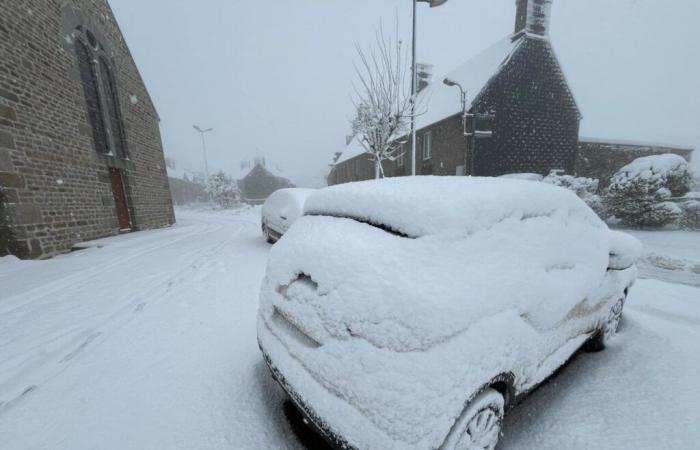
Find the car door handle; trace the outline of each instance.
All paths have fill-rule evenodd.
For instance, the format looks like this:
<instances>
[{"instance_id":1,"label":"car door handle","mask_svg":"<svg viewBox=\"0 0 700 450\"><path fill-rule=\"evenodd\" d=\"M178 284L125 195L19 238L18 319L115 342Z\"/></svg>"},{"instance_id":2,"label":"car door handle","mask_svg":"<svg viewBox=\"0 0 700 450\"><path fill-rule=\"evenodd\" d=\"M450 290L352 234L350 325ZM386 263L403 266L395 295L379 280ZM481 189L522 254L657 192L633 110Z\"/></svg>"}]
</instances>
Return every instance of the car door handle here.
<instances>
[{"instance_id":1,"label":"car door handle","mask_svg":"<svg viewBox=\"0 0 700 450\"><path fill-rule=\"evenodd\" d=\"M283 216L281 216L279 217L283 220L287 220L287 217Z\"/></svg>"}]
</instances>

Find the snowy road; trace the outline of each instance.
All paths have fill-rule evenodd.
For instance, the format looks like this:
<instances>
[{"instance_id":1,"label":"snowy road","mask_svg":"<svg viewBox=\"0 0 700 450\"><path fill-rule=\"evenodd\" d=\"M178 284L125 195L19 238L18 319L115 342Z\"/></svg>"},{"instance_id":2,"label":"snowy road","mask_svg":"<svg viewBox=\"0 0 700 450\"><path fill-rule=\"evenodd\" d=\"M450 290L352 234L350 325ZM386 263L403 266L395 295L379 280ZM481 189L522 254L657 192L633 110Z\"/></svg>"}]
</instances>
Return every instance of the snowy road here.
<instances>
[{"instance_id":1,"label":"snowy road","mask_svg":"<svg viewBox=\"0 0 700 450\"><path fill-rule=\"evenodd\" d=\"M257 349L255 331L257 294L269 247L260 239L258 211L237 212L178 211L178 226L165 230L137 233L95 242L89 249L45 261L18 262L4 257L0 264L0 449L297 449L318 444L297 425L292 411L282 405L285 399L268 374ZM506 422L501 449L692 449L700 439L700 396L693 390L700 370L700 289L652 280L640 280L633 290L622 332L612 347L603 353L580 355L556 377L512 411Z\"/></svg>"}]
</instances>

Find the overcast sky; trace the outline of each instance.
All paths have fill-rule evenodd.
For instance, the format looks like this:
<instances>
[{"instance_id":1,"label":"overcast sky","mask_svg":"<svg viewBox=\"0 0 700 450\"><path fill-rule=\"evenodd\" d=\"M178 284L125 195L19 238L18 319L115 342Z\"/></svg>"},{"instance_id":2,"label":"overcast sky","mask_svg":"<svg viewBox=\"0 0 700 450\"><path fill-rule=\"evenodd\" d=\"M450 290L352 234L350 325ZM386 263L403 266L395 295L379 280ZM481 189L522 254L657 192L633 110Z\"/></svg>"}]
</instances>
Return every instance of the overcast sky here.
<instances>
[{"instance_id":1,"label":"overcast sky","mask_svg":"<svg viewBox=\"0 0 700 450\"><path fill-rule=\"evenodd\" d=\"M278 164L292 179L302 185L317 184L334 152L342 150L352 114L352 95L354 44L369 45L380 22L391 29L398 18L402 40L410 42L411 0L109 0L160 115L165 152L182 167L203 171L200 139L191 126L195 124L216 129L207 136L211 169L235 172L241 161L260 155ZM695 28L700 21L700 0L553 0L551 38L584 116L582 136L648 141L700 146L700 46ZM515 0L451 0L435 10L419 3L418 61L434 64L437 78L514 30Z\"/></svg>"}]
</instances>

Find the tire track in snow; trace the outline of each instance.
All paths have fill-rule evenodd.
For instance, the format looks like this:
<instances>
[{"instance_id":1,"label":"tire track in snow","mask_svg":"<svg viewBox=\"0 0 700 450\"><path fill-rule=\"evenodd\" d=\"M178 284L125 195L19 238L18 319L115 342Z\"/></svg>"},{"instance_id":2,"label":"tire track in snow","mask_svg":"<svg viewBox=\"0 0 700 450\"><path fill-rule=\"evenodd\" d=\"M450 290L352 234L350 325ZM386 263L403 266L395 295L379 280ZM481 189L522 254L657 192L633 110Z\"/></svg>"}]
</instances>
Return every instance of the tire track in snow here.
<instances>
[{"instance_id":1,"label":"tire track in snow","mask_svg":"<svg viewBox=\"0 0 700 450\"><path fill-rule=\"evenodd\" d=\"M119 258L88 273L73 277L70 281L71 286L82 281L87 284L95 281L97 275L102 274L116 266L143 256L151 255L196 236L198 242L206 237L215 235L225 229L229 233L223 241L215 241L178 255L177 260L181 267L139 295L135 300L129 300L134 296L128 291L113 302L121 306L88 329L72 328L67 332L56 333L57 330L51 330L43 335L29 351L33 353L45 346L47 342L67 341L51 350L51 356L38 363L33 358L20 363L16 368L14 379L23 379L26 372L34 374L31 386L14 390L19 393L9 400L0 400L0 415L16 404L28 394L34 391L49 380L59 375L70 366L73 359L82 354L89 348L94 349L117 330L126 325L147 307L157 305L167 298L173 289L188 280L188 275L208 268L215 256L226 250L246 228L255 225L250 221L235 219L226 221L220 220L216 223L205 222L203 227L196 227L184 235L146 248L127 257ZM64 279L50 284L50 288L43 287L12 297L16 300L39 290L45 297L62 290L66 283Z\"/></svg>"}]
</instances>

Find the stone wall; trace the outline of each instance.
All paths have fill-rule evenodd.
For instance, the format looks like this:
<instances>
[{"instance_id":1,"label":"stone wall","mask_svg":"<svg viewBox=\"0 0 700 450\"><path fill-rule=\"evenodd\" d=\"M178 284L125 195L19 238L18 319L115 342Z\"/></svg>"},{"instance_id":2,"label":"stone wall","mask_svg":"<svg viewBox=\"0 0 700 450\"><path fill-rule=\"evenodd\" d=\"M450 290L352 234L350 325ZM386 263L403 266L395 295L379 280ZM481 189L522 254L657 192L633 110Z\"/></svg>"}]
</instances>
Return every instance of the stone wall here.
<instances>
[{"instance_id":1,"label":"stone wall","mask_svg":"<svg viewBox=\"0 0 700 450\"><path fill-rule=\"evenodd\" d=\"M576 175L600 180L600 190L608 186L613 175L622 167L641 157L670 153L678 154L690 162L693 148L680 147L658 144L650 144L596 140L581 138L578 147L578 152L576 166Z\"/></svg>"},{"instance_id":2,"label":"stone wall","mask_svg":"<svg viewBox=\"0 0 700 450\"><path fill-rule=\"evenodd\" d=\"M158 123L159 118L106 0L2 0L0 4L0 189L3 206L0 210L0 254L12 253L20 257L42 257L69 250L75 242L119 233L119 229L109 175L109 167L119 168L123 173L127 201L134 230L167 226L173 223L174 219ZM102 155L95 150L72 38L76 26L82 26L94 32L109 55L115 81L127 158Z\"/></svg>"},{"instance_id":3,"label":"stone wall","mask_svg":"<svg viewBox=\"0 0 700 450\"><path fill-rule=\"evenodd\" d=\"M169 178L169 181L173 204L178 205L183 205L195 203L208 202L208 194L203 186L194 182L176 178Z\"/></svg>"}]
</instances>

